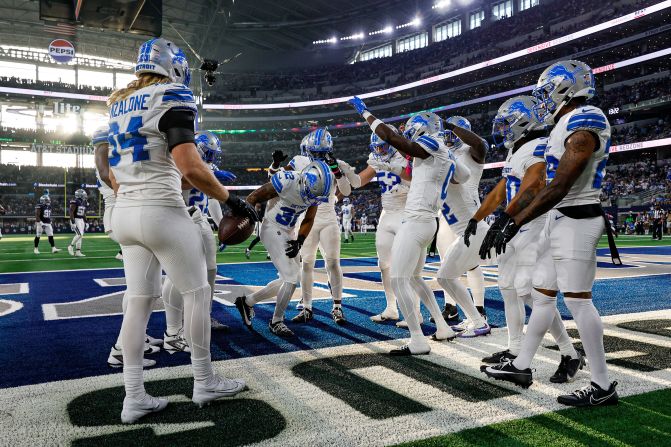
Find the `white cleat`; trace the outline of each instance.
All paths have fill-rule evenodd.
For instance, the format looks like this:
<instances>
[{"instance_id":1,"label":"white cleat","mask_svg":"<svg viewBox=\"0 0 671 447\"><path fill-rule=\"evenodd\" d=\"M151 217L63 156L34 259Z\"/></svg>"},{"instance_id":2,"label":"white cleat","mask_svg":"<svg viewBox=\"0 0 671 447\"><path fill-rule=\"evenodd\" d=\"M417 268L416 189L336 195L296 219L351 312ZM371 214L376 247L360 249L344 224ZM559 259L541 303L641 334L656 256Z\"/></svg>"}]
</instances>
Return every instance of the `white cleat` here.
<instances>
[{"instance_id":1,"label":"white cleat","mask_svg":"<svg viewBox=\"0 0 671 447\"><path fill-rule=\"evenodd\" d=\"M74 250L72 246L73 245L68 245L68 249L67 247L68 253L72 256L74 256L75 255Z\"/></svg>"},{"instance_id":2,"label":"white cleat","mask_svg":"<svg viewBox=\"0 0 671 447\"><path fill-rule=\"evenodd\" d=\"M206 404L214 400L224 397L232 397L243 391L247 388L244 380L240 379L230 379L216 375L215 375L208 384L195 381L194 385L192 401L201 408Z\"/></svg>"},{"instance_id":3,"label":"white cleat","mask_svg":"<svg viewBox=\"0 0 671 447\"><path fill-rule=\"evenodd\" d=\"M77 250L74 256L77 257L85 257L87 256L82 253L80 252L82 251Z\"/></svg>"},{"instance_id":4,"label":"white cleat","mask_svg":"<svg viewBox=\"0 0 671 447\"><path fill-rule=\"evenodd\" d=\"M398 313L388 312L385 310L380 314L370 317L370 320L376 323L381 323L387 321L396 321L400 318L399 317Z\"/></svg>"},{"instance_id":5,"label":"white cleat","mask_svg":"<svg viewBox=\"0 0 671 447\"><path fill-rule=\"evenodd\" d=\"M182 330L177 334L172 336L164 333L163 345L163 349L167 351L169 354L173 354L177 352L184 352L191 353L190 348L184 336Z\"/></svg>"},{"instance_id":6,"label":"white cleat","mask_svg":"<svg viewBox=\"0 0 671 447\"><path fill-rule=\"evenodd\" d=\"M147 334L146 333L145 344L147 344L153 346L157 346L160 348L163 344L163 339L159 339L152 337Z\"/></svg>"},{"instance_id":7,"label":"white cleat","mask_svg":"<svg viewBox=\"0 0 671 447\"><path fill-rule=\"evenodd\" d=\"M52 247L52 248L51 252L53 253L57 253L61 251L62 250L55 247Z\"/></svg>"},{"instance_id":8,"label":"white cleat","mask_svg":"<svg viewBox=\"0 0 671 447\"><path fill-rule=\"evenodd\" d=\"M122 351L113 346L111 349L110 354L107 361L108 365L113 368L118 368L123 367L123 358ZM144 358L143 359L143 368L147 368L152 367L156 365L156 361ZM147 353L145 350L145 356Z\"/></svg>"},{"instance_id":9,"label":"white cleat","mask_svg":"<svg viewBox=\"0 0 671 447\"><path fill-rule=\"evenodd\" d=\"M296 305L296 309L301 310L304 308L303 302L302 298Z\"/></svg>"},{"instance_id":10,"label":"white cleat","mask_svg":"<svg viewBox=\"0 0 671 447\"><path fill-rule=\"evenodd\" d=\"M34 252L35 255L39 255L40 253L39 249L38 248L34 248L33 252Z\"/></svg>"},{"instance_id":11,"label":"white cleat","mask_svg":"<svg viewBox=\"0 0 671 447\"><path fill-rule=\"evenodd\" d=\"M164 398L156 398L146 394L143 398L137 399L126 397L124 398L123 407L121 414L121 421L125 424L131 424L136 422L145 415L161 411L168 405L168 400Z\"/></svg>"}]
</instances>

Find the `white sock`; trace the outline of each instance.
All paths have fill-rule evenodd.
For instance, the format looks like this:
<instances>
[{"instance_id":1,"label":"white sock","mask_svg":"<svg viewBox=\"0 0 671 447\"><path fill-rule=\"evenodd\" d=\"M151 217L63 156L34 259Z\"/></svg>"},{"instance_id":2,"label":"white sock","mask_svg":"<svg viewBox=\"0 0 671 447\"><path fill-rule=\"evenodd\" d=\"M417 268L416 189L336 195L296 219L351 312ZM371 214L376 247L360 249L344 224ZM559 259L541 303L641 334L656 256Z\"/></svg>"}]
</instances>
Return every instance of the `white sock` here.
<instances>
[{"instance_id":1,"label":"white sock","mask_svg":"<svg viewBox=\"0 0 671 447\"><path fill-rule=\"evenodd\" d=\"M381 276L383 287L385 292L386 304L387 302L385 311L389 312L398 313L396 298L394 294L393 289L391 285L391 276L390 267L385 268L381 268Z\"/></svg>"},{"instance_id":2,"label":"white sock","mask_svg":"<svg viewBox=\"0 0 671 447\"><path fill-rule=\"evenodd\" d=\"M543 338L549 329L555 316L556 304L556 297L551 297L541 293L535 289L532 289L533 306L527 327L526 333L523 338L520 353L512 364L519 369L525 369L530 367L533 358L540 345Z\"/></svg>"},{"instance_id":3,"label":"white sock","mask_svg":"<svg viewBox=\"0 0 671 447\"><path fill-rule=\"evenodd\" d=\"M210 356L211 323L209 309L209 304L211 291L209 285L206 284L195 290L188 292L182 294L184 305L184 335L191 350L191 355L194 378L197 380L209 380L212 373L211 368L208 376L207 368L201 364L204 360Z\"/></svg>"},{"instance_id":4,"label":"white sock","mask_svg":"<svg viewBox=\"0 0 671 447\"><path fill-rule=\"evenodd\" d=\"M125 315L126 313L128 298L127 300L127 295L125 292L122 301L122 314ZM119 331L119 333L115 346L117 349L121 350L122 348L121 331Z\"/></svg>"},{"instance_id":5,"label":"white sock","mask_svg":"<svg viewBox=\"0 0 671 447\"><path fill-rule=\"evenodd\" d=\"M467 280L472 296L475 306L484 306L484 299L485 291L484 280L484 276L480 266L479 266L474 269L467 272Z\"/></svg>"},{"instance_id":6,"label":"white sock","mask_svg":"<svg viewBox=\"0 0 671 447\"><path fill-rule=\"evenodd\" d=\"M303 303L304 308L312 309L313 292L314 282L314 266L315 262L314 260L310 261L303 260L302 264L301 281L300 279L301 287L301 296Z\"/></svg>"},{"instance_id":7,"label":"white sock","mask_svg":"<svg viewBox=\"0 0 671 447\"><path fill-rule=\"evenodd\" d=\"M177 289L169 278L166 277L162 289L162 297L164 304L166 323L166 334L173 336L179 333L183 327L184 305L182 294Z\"/></svg>"},{"instance_id":8,"label":"white sock","mask_svg":"<svg viewBox=\"0 0 671 447\"><path fill-rule=\"evenodd\" d=\"M276 297L283 282L280 278L274 280L269 283L263 288L247 296L245 301L247 305L252 306L262 301L274 298Z\"/></svg>"},{"instance_id":9,"label":"white sock","mask_svg":"<svg viewBox=\"0 0 671 447\"><path fill-rule=\"evenodd\" d=\"M504 303L504 310L508 334L508 348L513 355L518 355L521 348L525 316L525 312L523 300L519 298L515 289L500 289Z\"/></svg>"},{"instance_id":10,"label":"white sock","mask_svg":"<svg viewBox=\"0 0 671 447\"><path fill-rule=\"evenodd\" d=\"M398 303L404 318L407 323L410 334L410 345L418 350L422 350L428 347L428 343L425 339L415 310L415 304L414 300L415 294L411 284L411 278L405 277L392 278L392 286L398 299Z\"/></svg>"},{"instance_id":11,"label":"white sock","mask_svg":"<svg viewBox=\"0 0 671 447\"><path fill-rule=\"evenodd\" d=\"M146 393L143 383L143 366L130 366L125 364L125 360L124 358L123 376L125 392L127 397L137 399L141 399Z\"/></svg>"},{"instance_id":12,"label":"white sock","mask_svg":"<svg viewBox=\"0 0 671 447\"><path fill-rule=\"evenodd\" d=\"M211 361L211 355L209 354L202 358L194 358L192 354L191 358L192 368L194 376L194 380L200 382L208 382L214 377L214 373Z\"/></svg>"},{"instance_id":13,"label":"white sock","mask_svg":"<svg viewBox=\"0 0 671 447\"><path fill-rule=\"evenodd\" d=\"M475 325L475 327L481 327L485 325L485 321L484 320L476 308L474 303L470 296L466 287L457 279L438 278L438 282L445 291L454 298L457 304L461 307L469 321Z\"/></svg>"},{"instance_id":14,"label":"white sock","mask_svg":"<svg viewBox=\"0 0 671 447\"><path fill-rule=\"evenodd\" d=\"M277 300L273 314L272 323L276 323L284 320L285 311L295 290L298 285L291 283L287 282L283 282L280 288L277 296Z\"/></svg>"},{"instance_id":15,"label":"white sock","mask_svg":"<svg viewBox=\"0 0 671 447\"><path fill-rule=\"evenodd\" d=\"M121 338L123 346L124 372L124 384L128 397L140 398L144 395L143 378L142 374L145 340L147 323L152 309L153 303L156 298L144 296L128 296L126 313L124 315L121 331Z\"/></svg>"},{"instance_id":16,"label":"white sock","mask_svg":"<svg viewBox=\"0 0 671 447\"><path fill-rule=\"evenodd\" d=\"M600 316L591 299L577 298L565 298L565 302L571 313L576 323L585 352L588 359L591 376L591 380L602 388L607 390L610 386L603 342L603 325Z\"/></svg>"},{"instance_id":17,"label":"white sock","mask_svg":"<svg viewBox=\"0 0 671 447\"><path fill-rule=\"evenodd\" d=\"M578 355L573 345L572 341L567 332L560 313L557 308L555 310L555 316L550 327L549 331L557 344L560 351L561 355L568 355L572 358L577 359Z\"/></svg>"},{"instance_id":18,"label":"white sock","mask_svg":"<svg viewBox=\"0 0 671 447\"><path fill-rule=\"evenodd\" d=\"M339 302L342 300L343 284L343 275L341 267L338 259L325 259L325 263L330 285L331 293L333 300Z\"/></svg>"},{"instance_id":19,"label":"white sock","mask_svg":"<svg viewBox=\"0 0 671 447\"><path fill-rule=\"evenodd\" d=\"M422 278L416 275L412 280L413 289L424 305L429 311L435 322L437 330L436 333L436 337L440 338L444 338L455 335L453 331L442 317L442 313L433 292Z\"/></svg>"}]
</instances>

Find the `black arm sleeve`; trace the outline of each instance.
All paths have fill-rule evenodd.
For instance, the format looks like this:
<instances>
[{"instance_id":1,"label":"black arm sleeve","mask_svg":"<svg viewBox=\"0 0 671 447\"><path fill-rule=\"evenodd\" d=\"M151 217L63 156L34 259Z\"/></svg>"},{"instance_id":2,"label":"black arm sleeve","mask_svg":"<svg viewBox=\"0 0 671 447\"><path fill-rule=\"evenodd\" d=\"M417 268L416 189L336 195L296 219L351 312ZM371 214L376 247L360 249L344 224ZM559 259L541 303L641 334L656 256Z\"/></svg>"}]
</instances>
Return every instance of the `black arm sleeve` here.
<instances>
[{"instance_id":1,"label":"black arm sleeve","mask_svg":"<svg viewBox=\"0 0 671 447\"><path fill-rule=\"evenodd\" d=\"M195 143L194 132L194 125L195 117L193 112L188 110L179 110L171 109L162 116L159 122L159 131L165 133L168 141L168 150L171 151L176 146L185 143Z\"/></svg>"}]
</instances>

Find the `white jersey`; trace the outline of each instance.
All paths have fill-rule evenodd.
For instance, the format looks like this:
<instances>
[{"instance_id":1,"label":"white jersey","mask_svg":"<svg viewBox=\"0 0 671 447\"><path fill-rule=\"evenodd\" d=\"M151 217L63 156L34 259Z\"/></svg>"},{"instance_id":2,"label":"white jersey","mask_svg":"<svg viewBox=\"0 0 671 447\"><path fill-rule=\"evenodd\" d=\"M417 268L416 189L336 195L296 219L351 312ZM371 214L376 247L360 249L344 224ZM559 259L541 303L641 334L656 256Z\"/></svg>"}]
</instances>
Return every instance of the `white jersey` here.
<instances>
[{"instance_id":1,"label":"white jersey","mask_svg":"<svg viewBox=\"0 0 671 447\"><path fill-rule=\"evenodd\" d=\"M352 219L353 215L352 209L352 205L348 205L343 205L341 208L342 220L344 221L348 221Z\"/></svg>"},{"instance_id":2,"label":"white jersey","mask_svg":"<svg viewBox=\"0 0 671 447\"><path fill-rule=\"evenodd\" d=\"M451 182L448 186L448 192L447 199L443 205L441 211L447 222L455 234L459 236L463 234L468 223L480 206L480 201L478 188L483 171L484 165L477 162L473 159L470 153L471 147L463 143L460 147L453 150L455 159L470 170L470 177L466 182L457 184Z\"/></svg>"},{"instance_id":3,"label":"white jersey","mask_svg":"<svg viewBox=\"0 0 671 447\"><path fill-rule=\"evenodd\" d=\"M545 138L538 138L525 143L514 152L509 150L505 163L502 174L506 181L506 195L507 205L511 202L519 190L523 178L528 168L537 163L545 163L544 155L547 139Z\"/></svg>"},{"instance_id":4,"label":"white jersey","mask_svg":"<svg viewBox=\"0 0 671 447\"><path fill-rule=\"evenodd\" d=\"M206 194L195 188L187 190L183 190L183 195L184 201L188 207L194 206L198 208L204 214L202 215L207 215L209 211L209 198Z\"/></svg>"},{"instance_id":5,"label":"white jersey","mask_svg":"<svg viewBox=\"0 0 671 447\"><path fill-rule=\"evenodd\" d=\"M405 207L410 186L410 181L403 179L395 173L386 171L380 171L376 170L376 174L377 182L380 187L381 193L381 200L382 208L388 212L403 211ZM404 157L399 153L395 152L391 160L406 161ZM369 154L369 159L374 159L373 154Z\"/></svg>"},{"instance_id":6,"label":"white jersey","mask_svg":"<svg viewBox=\"0 0 671 447\"><path fill-rule=\"evenodd\" d=\"M315 218L315 224L330 221L337 224L338 220L335 205L337 201L336 194L336 188L332 188L327 202L320 203ZM351 177L358 177L353 168L347 163L341 160L337 160L340 169L343 174L343 179L336 180L336 184L340 185L342 181L352 183ZM305 167L311 163L310 157L299 155L294 157L290 160L289 165L296 171L302 171ZM348 196L351 193L351 188L347 193L342 195Z\"/></svg>"},{"instance_id":7,"label":"white jersey","mask_svg":"<svg viewBox=\"0 0 671 447\"><path fill-rule=\"evenodd\" d=\"M426 218L432 219L438 216L441 206L448 195L448 186L455 170L456 161L448 148L443 142L443 138L437 135L423 135L415 142L423 147L430 156L424 160L416 156L413 161L413 178L410 185L405 208L405 217Z\"/></svg>"},{"instance_id":8,"label":"white jersey","mask_svg":"<svg viewBox=\"0 0 671 447\"><path fill-rule=\"evenodd\" d=\"M573 185L568 193L555 208L570 206L600 203L601 187L606 168L611 141L611 127L605 115L598 107L586 106L577 109L561 117L550 133L545 151L545 156L547 167L547 179L549 183L553 179L560 160L565 152L565 141L574 133L581 130L589 131L596 135L599 141L599 147L595 150L583 171Z\"/></svg>"},{"instance_id":9,"label":"white jersey","mask_svg":"<svg viewBox=\"0 0 671 447\"><path fill-rule=\"evenodd\" d=\"M105 207L106 208L112 207L114 205L116 196L112 188L105 183L101 180L100 175L96 168L96 174L98 189L104 201Z\"/></svg>"},{"instance_id":10,"label":"white jersey","mask_svg":"<svg viewBox=\"0 0 671 447\"><path fill-rule=\"evenodd\" d=\"M309 206L305 202L300 193L300 177L297 172L287 171L282 171L275 174L271 179L271 183L280 197L273 204L269 204L264 217L264 222L271 223L285 229L290 229L294 228L299 218Z\"/></svg>"},{"instance_id":11,"label":"white jersey","mask_svg":"<svg viewBox=\"0 0 671 447\"><path fill-rule=\"evenodd\" d=\"M184 207L181 188L181 175L168 149L167 138L159 129L159 123L164 114L171 109L188 110L197 113L196 105L191 90L182 84L171 83L152 85L138 90L124 99L113 103L110 107L109 163L119 187L117 198L117 205L129 206L154 205Z\"/></svg>"}]
</instances>

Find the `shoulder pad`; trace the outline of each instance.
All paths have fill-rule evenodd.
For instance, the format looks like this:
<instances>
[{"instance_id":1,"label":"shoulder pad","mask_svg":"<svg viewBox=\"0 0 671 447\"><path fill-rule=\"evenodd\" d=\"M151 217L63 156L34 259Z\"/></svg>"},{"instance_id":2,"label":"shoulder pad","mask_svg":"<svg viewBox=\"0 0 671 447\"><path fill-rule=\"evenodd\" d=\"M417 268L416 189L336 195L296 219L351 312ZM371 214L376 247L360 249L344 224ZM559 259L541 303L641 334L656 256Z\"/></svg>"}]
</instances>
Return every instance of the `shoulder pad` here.
<instances>
[{"instance_id":1,"label":"shoulder pad","mask_svg":"<svg viewBox=\"0 0 671 447\"><path fill-rule=\"evenodd\" d=\"M425 149L434 152L440 149L440 144L437 139L431 136L427 135L423 135L417 139L416 142Z\"/></svg>"},{"instance_id":2,"label":"shoulder pad","mask_svg":"<svg viewBox=\"0 0 671 447\"><path fill-rule=\"evenodd\" d=\"M572 112L567 122L566 127L567 131L588 130L603 130L607 128L608 124L608 120L601 110L595 107L587 106L589 107L582 107Z\"/></svg>"}]
</instances>

